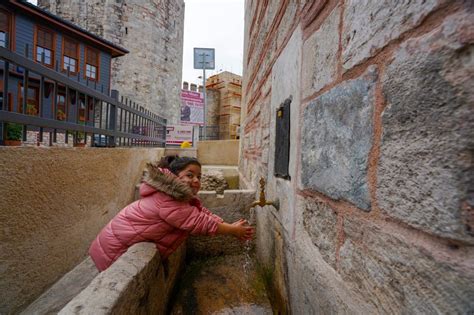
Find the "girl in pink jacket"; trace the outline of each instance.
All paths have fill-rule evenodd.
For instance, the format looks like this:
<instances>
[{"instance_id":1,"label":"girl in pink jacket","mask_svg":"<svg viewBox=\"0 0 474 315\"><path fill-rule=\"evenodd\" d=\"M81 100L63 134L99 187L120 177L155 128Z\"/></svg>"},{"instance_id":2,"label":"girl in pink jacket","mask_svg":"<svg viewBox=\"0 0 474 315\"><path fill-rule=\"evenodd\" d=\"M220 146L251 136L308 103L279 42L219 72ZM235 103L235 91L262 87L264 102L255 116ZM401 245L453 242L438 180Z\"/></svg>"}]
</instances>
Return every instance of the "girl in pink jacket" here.
<instances>
[{"instance_id":1,"label":"girl in pink jacket","mask_svg":"<svg viewBox=\"0 0 474 315\"><path fill-rule=\"evenodd\" d=\"M202 206L197 194L200 188L201 170L201 165L196 158L170 156L162 159L158 165L149 163L140 187L140 194L141 198L122 209L102 230L90 246L89 253L97 268L101 271L106 269L125 252L132 245L139 242L154 242L164 260L179 247L189 234L213 235L220 234L232 235L242 240L246 240L252 237L254 230L242 219L232 224L225 223L222 219Z\"/></svg>"}]
</instances>

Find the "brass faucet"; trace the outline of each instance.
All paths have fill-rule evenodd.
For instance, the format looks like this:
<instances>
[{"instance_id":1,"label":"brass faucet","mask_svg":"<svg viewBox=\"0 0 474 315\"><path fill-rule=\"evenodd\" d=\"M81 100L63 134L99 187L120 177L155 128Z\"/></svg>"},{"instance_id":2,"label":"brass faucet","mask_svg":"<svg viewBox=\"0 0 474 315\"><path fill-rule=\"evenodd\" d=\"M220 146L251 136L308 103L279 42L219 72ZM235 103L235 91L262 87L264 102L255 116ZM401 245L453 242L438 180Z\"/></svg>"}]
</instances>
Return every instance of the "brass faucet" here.
<instances>
[{"instance_id":1,"label":"brass faucet","mask_svg":"<svg viewBox=\"0 0 474 315\"><path fill-rule=\"evenodd\" d=\"M262 176L259 182L260 184L260 189L259 200L257 200L252 203L250 208L257 206L263 207L267 205L271 205L272 206L276 209L279 210L279 202L277 201L267 201L265 195L265 181L263 177Z\"/></svg>"}]
</instances>

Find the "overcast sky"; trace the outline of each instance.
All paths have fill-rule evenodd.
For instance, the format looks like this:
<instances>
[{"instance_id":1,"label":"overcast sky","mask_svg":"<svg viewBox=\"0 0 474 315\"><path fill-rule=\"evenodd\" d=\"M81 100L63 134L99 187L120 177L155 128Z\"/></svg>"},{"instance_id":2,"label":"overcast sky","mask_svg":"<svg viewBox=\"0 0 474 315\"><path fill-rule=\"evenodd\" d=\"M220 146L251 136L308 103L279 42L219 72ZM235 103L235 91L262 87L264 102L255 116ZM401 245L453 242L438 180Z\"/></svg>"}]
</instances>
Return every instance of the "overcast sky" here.
<instances>
[{"instance_id":1,"label":"overcast sky","mask_svg":"<svg viewBox=\"0 0 474 315\"><path fill-rule=\"evenodd\" d=\"M185 17L183 63L183 74L182 79L191 83L195 83L202 84L202 79L197 78L202 75L202 70L193 70L193 47L211 48L215 48L215 70L206 70L206 77L222 71L230 71L237 74L242 75L243 51L244 6L244 0L185 0ZM35 4L37 0L27 0Z\"/></svg>"},{"instance_id":2,"label":"overcast sky","mask_svg":"<svg viewBox=\"0 0 474 315\"><path fill-rule=\"evenodd\" d=\"M206 77L213 74L227 70L242 76L243 52L244 5L244 0L185 0L185 16L184 39L183 64L183 81L198 83L202 83L198 77L202 75L202 70L193 70L193 47L215 48L215 70L206 70Z\"/></svg>"}]
</instances>

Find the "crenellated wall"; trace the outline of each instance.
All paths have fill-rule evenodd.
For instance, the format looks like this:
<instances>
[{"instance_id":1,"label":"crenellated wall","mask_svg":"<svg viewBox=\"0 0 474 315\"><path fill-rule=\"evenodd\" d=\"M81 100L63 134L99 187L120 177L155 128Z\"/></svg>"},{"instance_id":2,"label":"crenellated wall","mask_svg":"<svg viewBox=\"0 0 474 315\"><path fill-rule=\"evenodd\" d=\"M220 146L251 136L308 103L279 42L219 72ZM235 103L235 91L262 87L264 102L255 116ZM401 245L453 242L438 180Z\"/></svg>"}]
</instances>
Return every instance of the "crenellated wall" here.
<instances>
[{"instance_id":1,"label":"crenellated wall","mask_svg":"<svg viewBox=\"0 0 474 315\"><path fill-rule=\"evenodd\" d=\"M122 96L126 97L168 119L169 123L179 123L181 101L180 95L181 89L184 22L184 1L157 0L135 1L131 2L110 0L99 1L95 0L82 1L66 0L55 1L49 0L38 0L39 6L104 38L127 49L130 53L122 57L113 59L111 72L112 82L112 89L118 90Z\"/></svg>"},{"instance_id":2,"label":"crenellated wall","mask_svg":"<svg viewBox=\"0 0 474 315\"><path fill-rule=\"evenodd\" d=\"M474 7L471 1L352 1L348 0L288 1L262 1L250 0L246 2L240 172L255 189L261 176L267 181L267 200L280 200L280 211L268 206L258 211L257 248L259 259L273 275L273 299L280 311L298 314L349 313L467 313L474 311L474 186L473 162L474 132ZM289 179L274 177L276 108L291 97Z\"/></svg>"}]
</instances>

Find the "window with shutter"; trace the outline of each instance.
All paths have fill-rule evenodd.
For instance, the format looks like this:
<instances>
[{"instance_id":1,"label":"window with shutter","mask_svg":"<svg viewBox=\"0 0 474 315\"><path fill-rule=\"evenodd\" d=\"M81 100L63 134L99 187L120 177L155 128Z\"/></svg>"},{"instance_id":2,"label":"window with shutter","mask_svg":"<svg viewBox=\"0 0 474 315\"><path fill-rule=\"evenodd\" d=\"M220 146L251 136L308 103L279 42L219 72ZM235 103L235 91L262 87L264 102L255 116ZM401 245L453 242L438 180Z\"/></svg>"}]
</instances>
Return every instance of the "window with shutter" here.
<instances>
[{"instance_id":1,"label":"window with shutter","mask_svg":"<svg viewBox=\"0 0 474 315\"><path fill-rule=\"evenodd\" d=\"M75 74L79 71L78 63L79 57L79 47L78 43L67 38L64 38L63 43L63 70L69 70L70 73Z\"/></svg>"},{"instance_id":2,"label":"window with shutter","mask_svg":"<svg viewBox=\"0 0 474 315\"><path fill-rule=\"evenodd\" d=\"M9 47L10 24L10 14L4 10L0 10L0 46L3 47Z\"/></svg>"},{"instance_id":3,"label":"window with shutter","mask_svg":"<svg viewBox=\"0 0 474 315\"><path fill-rule=\"evenodd\" d=\"M85 66L85 77L89 79L90 80L98 81L99 79L99 52L96 50L89 47L86 47Z\"/></svg>"},{"instance_id":4,"label":"window with shutter","mask_svg":"<svg viewBox=\"0 0 474 315\"><path fill-rule=\"evenodd\" d=\"M53 67L54 63L54 32L50 31L43 28L37 27L36 33L35 56L36 61L45 65L49 67Z\"/></svg>"}]
</instances>

